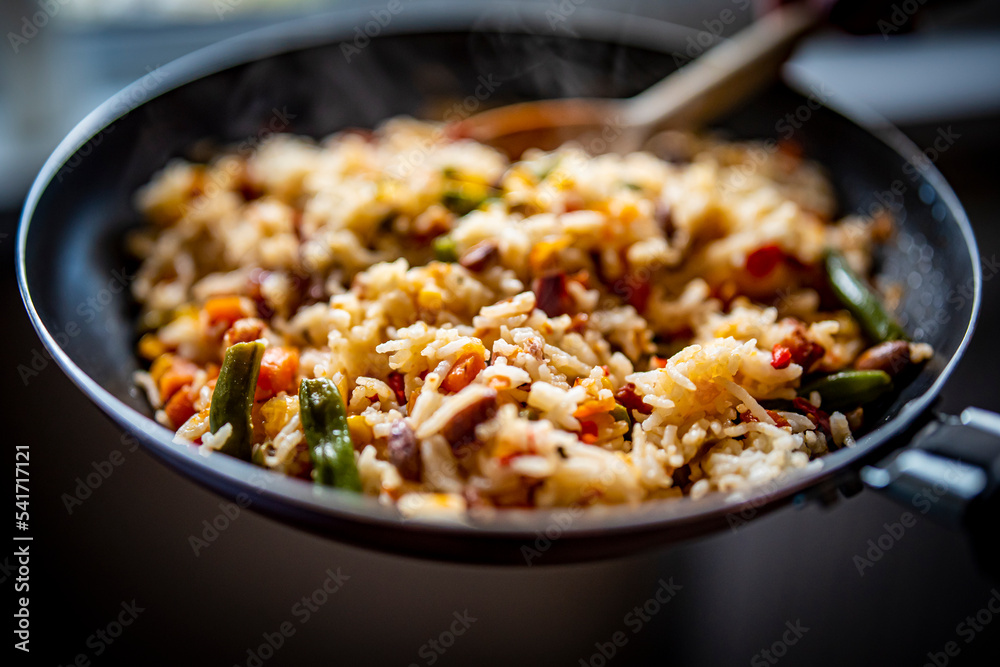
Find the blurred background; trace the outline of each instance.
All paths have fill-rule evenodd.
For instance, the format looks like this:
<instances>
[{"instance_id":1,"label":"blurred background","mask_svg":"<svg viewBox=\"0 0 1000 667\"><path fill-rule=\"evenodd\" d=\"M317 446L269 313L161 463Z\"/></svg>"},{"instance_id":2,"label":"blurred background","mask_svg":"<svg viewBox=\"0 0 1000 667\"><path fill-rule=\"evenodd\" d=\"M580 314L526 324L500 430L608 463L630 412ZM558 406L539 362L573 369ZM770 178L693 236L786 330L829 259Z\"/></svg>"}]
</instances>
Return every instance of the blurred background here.
<instances>
[{"instance_id":1,"label":"blurred background","mask_svg":"<svg viewBox=\"0 0 1000 667\"><path fill-rule=\"evenodd\" d=\"M7 329L0 351L4 419L18 422L12 442L32 442L32 516L37 534L31 584L32 654L27 664L71 664L81 655L93 664L281 665L326 663L411 665L607 664L999 664L1000 614L984 613L998 585L979 575L962 535L921 520L862 576L854 563L904 510L868 492L832 505L785 511L745 528L623 561L525 571L421 562L344 547L243 511L211 547L194 556L189 538L220 513L220 499L165 469L142 452L123 449L117 432L53 365L25 386L16 368L41 347L23 311L12 270L18 211L32 180L49 153L85 115L125 85L198 48L287 18L343 7L385 8L387 1L281 0L3 0L0 13L0 304ZM787 77L802 86L824 86L838 100L871 108L895 123L924 148L945 131L958 138L936 163L957 191L974 225L984 260L994 262L1000 245L997 156L1000 146L1000 2L926 3L908 0L891 5L880 32L858 38L831 29L811 38L788 64ZM977 337L940 401L942 410L957 411L971 404L1000 411L1000 362L992 344L1000 337L1000 280L989 280ZM753 19L747 0L562 0L545 4L614 9L706 30L726 7L734 11L728 34ZM607 649L626 612L650 599L669 577L684 587L623 646ZM69 511L62 498L116 447L124 451L124 462L81 507ZM300 625L294 608L339 569L350 578ZM132 600L143 610L118 636L109 627ZM9 552L0 552L0 580L6 591L14 581ZM460 637L443 635L465 611L476 619ZM296 633L268 651L284 621L295 621ZM418 14L431 0L402 0L403 12ZM46 444L58 442L58 456L46 456Z\"/></svg>"}]
</instances>

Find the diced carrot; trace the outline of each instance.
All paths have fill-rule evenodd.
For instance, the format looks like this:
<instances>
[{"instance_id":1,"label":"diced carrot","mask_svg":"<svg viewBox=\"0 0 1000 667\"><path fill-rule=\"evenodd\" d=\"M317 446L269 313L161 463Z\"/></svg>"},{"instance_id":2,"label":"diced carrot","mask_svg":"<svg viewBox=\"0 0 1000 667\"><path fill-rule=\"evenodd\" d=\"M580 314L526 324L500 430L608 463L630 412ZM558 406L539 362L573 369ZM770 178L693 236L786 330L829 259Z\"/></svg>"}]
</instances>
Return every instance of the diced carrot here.
<instances>
[{"instance_id":1,"label":"diced carrot","mask_svg":"<svg viewBox=\"0 0 1000 667\"><path fill-rule=\"evenodd\" d=\"M165 372L170 368L176 355L168 353L158 356L152 363L149 372L152 380L158 385L160 380Z\"/></svg>"},{"instance_id":2,"label":"diced carrot","mask_svg":"<svg viewBox=\"0 0 1000 667\"><path fill-rule=\"evenodd\" d=\"M169 362L169 366L159 376L157 383L161 399L165 404L177 391L193 382L198 368L194 363L179 357L172 357Z\"/></svg>"},{"instance_id":3,"label":"diced carrot","mask_svg":"<svg viewBox=\"0 0 1000 667\"><path fill-rule=\"evenodd\" d=\"M651 360L652 366L657 369L665 368L668 362L668 359L656 356L653 356Z\"/></svg>"},{"instance_id":4,"label":"diced carrot","mask_svg":"<svg viewBox=\"0 0 1000 667\"><path fill-rule=\"evenodd\" d=\"M243 300L238 296L233 295L227 296L214 297L207 300L204 307L210 323L224 322L229 325L238 320L251 315L244 308Z\"/></svg>"},{"instance_id":5,"label":"diced carrot","mask_svg":"<svg viewBox=\"0 0 1000 667\"><path fill-rule=\"evenodd\" d=\"M240 318L231 325L224 335L223 344L227 348L237 343L244 342L251 342L262 337L265 327L265 323L261 320L257 318Z\"/></svg>"},{"instance_id":6,"label":"diced carrot","mask_svg":"<svg viewBox=\"0 0 1000 667\"><path fill-rule=\"evenodd\" d=\"M185 386L183 389L176 391L166 404L164 410L167 416L170 420L174 428L178 428L192 416L196 411L194 405L194 397L190 386Z\"/></svg>"},{"instance_id":7,"label":"diced carrot","mask_svg":"<svg viewBox=\"0 0 1000 667\"><path fill-rule=\"evenodd\" d=\"M280 392L292 393L295 389L295 379L299 364L299 354L297 349L282 347L268 347L264 352L261 363L255 395L255 401L260 401L276 395Z\"/></svg>"},{"instance_id":8,"label":"diced carrot","mask_svg":"<svg viewBox=\"0 0 1000 667\"><path fill-rule=\"evenodd\" d=\"M485 360L482 354L478 352L472 352L461 356L455 363L442 381L441 388L449 392L457 392L469 385L486 366Z\"/></svg>"},{"instance_id":9,"label":"diced carrot","mask_svg":"<svg viewBox=\"0 0 1000 667\"><path fill-rule=\"evenodd\" d=\"M572 415L578 419L583 419L601 413L608 413L615 407L615 401L613 397L608 397L605 399L595 399L587 400L580 404L576 411Z\"/></svg>"}]
</instances>

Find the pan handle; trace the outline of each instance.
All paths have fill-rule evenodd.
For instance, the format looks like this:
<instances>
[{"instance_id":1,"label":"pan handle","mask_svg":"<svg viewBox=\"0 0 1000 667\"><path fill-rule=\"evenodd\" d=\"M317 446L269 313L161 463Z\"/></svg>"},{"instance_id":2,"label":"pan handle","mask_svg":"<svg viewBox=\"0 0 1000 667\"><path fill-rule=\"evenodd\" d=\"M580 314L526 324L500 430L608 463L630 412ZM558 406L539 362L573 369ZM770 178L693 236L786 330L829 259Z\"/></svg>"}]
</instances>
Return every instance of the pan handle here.
<instances>
[{"instance_id":1,"label":"pan handle","mask_svg":"<svg viewBox=\"0 0 1000 667\"><path fill-rule=\"evenodd\" d=\"M886 493L895 500L921 513L949 524L962 527L969 537L980 565L991 577L1000 578L1000 527L997 522L1000 515L1000 415L977 408L966 408L959 417L940 415L917 433L910 445L877 464L862 469L861 478L868 486Z\"/></svg>"}]
</instances>

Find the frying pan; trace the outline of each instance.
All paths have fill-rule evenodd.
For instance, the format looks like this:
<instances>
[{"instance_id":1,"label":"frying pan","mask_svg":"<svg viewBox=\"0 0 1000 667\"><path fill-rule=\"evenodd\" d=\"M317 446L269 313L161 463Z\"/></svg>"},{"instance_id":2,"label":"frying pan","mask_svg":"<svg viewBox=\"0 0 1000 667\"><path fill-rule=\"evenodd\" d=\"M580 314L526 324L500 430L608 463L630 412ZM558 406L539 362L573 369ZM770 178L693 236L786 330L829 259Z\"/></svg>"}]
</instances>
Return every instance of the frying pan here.
<instances>
[{"instance_id":1,"label":"frying pan","mask_svg":"<svg viewBox=\"0 0 1000 667\"><path fill-rule=\"evenodd\" d=\"M196 52L147 75L93 112L59 145L38 176L27 198L18 234L17 272L24 303L49 355L110 418L160 460L187 477L254 510L329 537L365 547L434 559L480 563L549 564L613 557L743 523L784 506L855 493L866 483L911 504L929 503L929 513L967 524L980 551L990 560L996 532L988 529L1000 474L1000 431L992 414L966 410L961 419L935 415L931 407L970 339L979 306L981 278L977 248L967 218L949 186L918 149L896 130L873 118L847 117L821 105L822 92L808 96L777 84L717 127L732 138L794 138L829 170L844 213L893 209L901 231L878 257L882 277L907 285L899 317L916 339L932 343L937 354L874 420L875 427L850 448L830 453L814 468L746 494L586 510L510 510L450 522L410 519L368 497L358 497L275 474L223 455L203 456L193 447L171 444L172 433L151 419L151 409L130 378L140 365L134 354L136 308L126 289L136 265L123 250L123 236L139 222L132 205L132 194L172 157L202 158L215 147L234 144L249 151L272 130L322 137L344 127L371 127L393 115L467 114L489 105L560 96L617 97L635 94L673 70L695 32L670 24L581 8L554 17L542 8L516 6L486 11L459 5L404 8L387 19L365 11L341 11L287 23Z\"/></svg>"}]
</instances>

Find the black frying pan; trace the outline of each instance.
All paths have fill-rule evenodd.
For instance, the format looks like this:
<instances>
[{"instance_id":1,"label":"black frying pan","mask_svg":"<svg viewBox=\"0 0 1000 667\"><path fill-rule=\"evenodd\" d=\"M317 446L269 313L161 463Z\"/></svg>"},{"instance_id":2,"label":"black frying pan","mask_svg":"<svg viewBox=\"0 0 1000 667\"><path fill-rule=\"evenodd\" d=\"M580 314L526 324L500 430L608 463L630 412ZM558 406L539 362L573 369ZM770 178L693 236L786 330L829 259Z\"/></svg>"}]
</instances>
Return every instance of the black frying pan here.
<instances>
[{"instance_id":1,"label":"black frying pan","mask_svg":"<svg viewBox=\"0 0 1000 667\"><path fill-rule=\"evenodd\" d=\"M275 474L222 455L202 456L191 447L171 444L171 432L154 422L144 396L133 386L135 309L123 287L134 265L121 248L124 232L138 222L131 203L132 193L171 158L225 143L252 146L262 134L274 129L320 137L347 126L370 127L395 114L425 115L432 106L454 113L531 98L567 96L625 96L637 93L672 70L691 32L668 24L578 8L555 22L540 9L505 10L483 17L479 10L458 5L440 12L410 7L379 27L366 12L342 12L298 21L209 48L174 62L120 93L85 119L60 145L40 173L28 197L19 229L18 277L27 310L48 351L73 381L121 427L172 468L225 496L250 503L253 509L336 539L376 549L446 560L500 563L554 563L614 556L738 524L787 504L859 490L863 480L912 503L917 493L932 493L934 513L975 523L985 517L999 474L1000 428L988 435L990 414L967 412L968 425L932 415L930 408L970 338L981 298L977 248L964 212L944 179L896 129L839 116L778 85L719 126L736 138L778 138L791 128L780 119L799 113L800 127L793 133L808 155L828 166L845 213L887 204L896 211L902 232L880 259L885 277L908 284L900 318L917 339L932 343L937 353L856 445L822 458L822 467L738 499L721 496L574 512L563 510L508 511L455 525L402 519L392 507ZM866 468L912 442L892 464ZM378 36L359 39L356 25ZM989 539L995 531L973 530L973 535Z\"/></svg>"}]
</instances>

